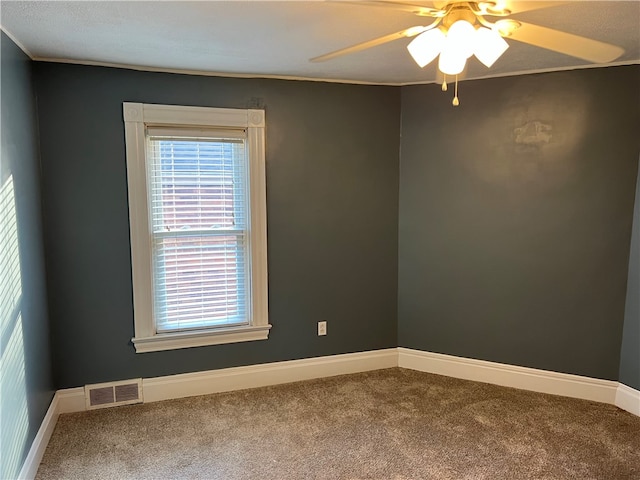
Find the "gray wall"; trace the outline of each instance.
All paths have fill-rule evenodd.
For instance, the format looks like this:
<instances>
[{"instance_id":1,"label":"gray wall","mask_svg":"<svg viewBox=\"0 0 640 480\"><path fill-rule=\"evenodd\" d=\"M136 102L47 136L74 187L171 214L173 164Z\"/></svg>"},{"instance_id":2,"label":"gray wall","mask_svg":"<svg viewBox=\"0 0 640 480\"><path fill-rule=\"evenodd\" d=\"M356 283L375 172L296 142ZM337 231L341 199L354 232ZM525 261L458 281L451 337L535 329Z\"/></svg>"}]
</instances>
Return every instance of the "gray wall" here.
<instances>
[{"instance_id":1,"label":"gray wall","mask_svg":"<svg viewBox=\"0 0 640 480\"><path fill-rule=\"evenodd\" d=\"M0 276L3 282L0 286L2 305L0 349L2 353L1 400L0 478L16 478L31 444L45 415L53 394L48 335L49 331L46 299L39 184L40 180L36 109L33 93L30 60L5 34L1 33L0 69L1 73L1 125L0 188L9 201L0 213L2 237L7 243L3 242L0 255L7 256L19 266L19 270L5 267ZM21 286L10 299L6 293L15 283ZM17 229L9 218L15 209ZM13 300L9 308L7 300Z\"/></svg>"},{"instance_id":2,"label":"gray wall","mask_svg":"<svg viewBox=\"0 0 640 480\"><path fill-rule=\"evenodd\" d=\"M55 382L58 388L143 376L147 377L291 359L393 347L397 346L397 262L399 98L399 88L269 80L219 78L130 71L109 68L40 63L35 65L41 132L44 210ZM242 108L265 107L267 122L267 194L270 336L266 341L186 349L177 351L136 354L129 340L133 335L133 318L124 136L122 109L123 101ZM328 320L328 336L318 338L316 325L319 320Z\"/></svg>"},{"instance_id":3,"label":"gray wall","mask_svg":"<svg viewBox=\"0 0 640 480\"><path fill-rule=\"evenodd\" d=\"M460 107L451 107L451 91L445 94L435 85L402 88L402 130L400 176L399 251L399 346L615 380L618 376L634 197L638 165L640 118L639 102L640 66L628 66L465 82L460 85Z\"/></svg>"},{"instance_id":4,"label":"gray wall","mask_svg":"<svg viewBox=\"0 0 640 480\"><path fill-rule=\"evenodd\" d=\"M635 204L629 264L627 290L623 336L621 352L619 381L635 389L640 390L640 171L639 173L636 186Z\"/></svg>"},{"instance_id":5,"label":"gray wall","mask_svg":"<svg viewBox=\"0 0 640 480\"><path fill-rule=\"evenodd\" d=\"M640 68L636 66L554 73L461 83L459 109L450 106L451 96L433 85L401 88L173 75L93 67L40 63L35 65L40 115L48 275L56 387L62 388L109 380L160 375L400 346L610 379L637 375L638 325L627 318L623 342L623 326L638 149ZM121 106L123 101L266 109L270 311L273 328L269 341L135 355L130 342L133 330L125 160ZM316 337L316 321L328 319L329 336ZM400 119L402 123L400 169L397 162Z\"/></svg>"}]
</instances>

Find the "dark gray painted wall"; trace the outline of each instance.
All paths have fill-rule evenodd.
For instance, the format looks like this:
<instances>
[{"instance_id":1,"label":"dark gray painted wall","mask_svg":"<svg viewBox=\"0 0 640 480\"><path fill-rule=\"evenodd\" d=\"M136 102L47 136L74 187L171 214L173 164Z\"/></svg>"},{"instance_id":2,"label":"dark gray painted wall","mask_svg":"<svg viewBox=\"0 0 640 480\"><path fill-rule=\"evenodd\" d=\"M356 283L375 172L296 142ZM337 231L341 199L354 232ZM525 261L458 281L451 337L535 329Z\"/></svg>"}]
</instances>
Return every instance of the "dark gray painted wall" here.
<instances>
[{"instance_id":1,"label":"dark gray painted wall","mask_svg":"<svg viewBox=\"0 0 640 480\"><path fill-rule=\"evenodd\" d=\"M17 238L22 295L16 309L6 318L1 318L3 369L12 366L11 370L2 372L2 446L0 454L3 458L0 478L15 478L52 399L53 393L49 347L49 331L46 298L39 184L40 180L36 109L33 93L30 59L2 32L1 37L1 129L0 186L13 182L17 229ZM21 424L26 400L26 425L25 431L19 426L10 430L9 425ZM5 235L14 230L7 225L0 225ZM3 249L11 246L16 239L16 235L9 235L10 246L3 245ZM12 462L12 450L16 455ZM0 285L1 290L7 285Z\"/></svg>"},{"instance_id":2,"label":"dark gray painted wall","mask_svg":"<svg viewBox=\"0 0 640 480\"><path fill-rule=\"evenodd\" d=\"M618 376L634 196L638 163L640 120L639 100L640 66L628 66L466 82L460 85L460 107L451 107L451 93L444 93L435 85L402 88L402 128L400 178L399 253L399 346L615 380Z\"/></svg>"},{"instance_id":3,"label":"dark gray painted wall","mask_svg":"<svg viewBox=\"0 0 640 480\"><path fill-rule=\"evenodd\" d=\"M37 91L40 98L46 231L56 383L60 388L113 379L160 375L387 347L402 346L610 379L627 374L638 336L627 321L621 364L620 356L634 184L637 173L639 67L632 66L462 83L460 108L450 107L450 96L435 86L394 88L283 81L197 77L67 65L36 64ZM133 333L125 164L121 107L123 101L228 107L265 107L267 112L267 166L271 335L268 341L135 355L129 341ZM315 335L316 320L329 320L329 336L320 339ZM398 193L398 139L402 106L401 187ZM396 239L400 192L400 245ZM399 324L395 311L397 287ZM395 255L399 254L399 284Z\"/></svg>"},{"instance_id":4,"label":"dark gray painted wall","mask_svg":"<svg viewBox=\"0 0 640 480\"><path fill-rule=\"evenodd\" d=\"M625 314L621 352L619 381L635 389L640 390L640 173L639 171L636 187L634 215L629 264Z\"/></svg>"},{"instance_id":5,"label":"dark gray painted wall","mask_svg":"<svg viewBox=\"0 0 640 480\"><path fill-rule=\"evenodd\" d=\"M107 68L41 63L35 65L41 132L44 210L55 380L59 388L111 380L162 375L397 346L397 273L398 145L400 122L400 92L398 88L252 79L234 79L141 72ZM132 294L122 101L222 107L265 107L267 122L267 164L269 296L271 331L269 340L135 355L130 339L133 334ZM316 321L328 320L328 336L317 337Z\"/></svg>"}]
</instances>

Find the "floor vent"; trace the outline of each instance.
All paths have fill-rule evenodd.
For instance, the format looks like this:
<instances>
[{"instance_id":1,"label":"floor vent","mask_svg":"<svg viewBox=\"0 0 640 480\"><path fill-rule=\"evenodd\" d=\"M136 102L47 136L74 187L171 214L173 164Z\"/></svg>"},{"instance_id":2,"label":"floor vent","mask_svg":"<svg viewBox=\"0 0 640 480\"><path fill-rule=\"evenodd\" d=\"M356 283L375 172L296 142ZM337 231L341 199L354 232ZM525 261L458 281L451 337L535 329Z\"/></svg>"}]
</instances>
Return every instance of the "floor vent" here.
<instances>
[{"instance_id":1,"label":"floor vent","mask_svg":"<svg viewBox=\"0 0 640 480\"><path fill-rule=\"evenodd\" d=\"M101 408L123 405L134 404L143 402L142 379L133 379L124 381L87 385L85 385L85 404L87 410Z\"/></svg>"}]
</instances>

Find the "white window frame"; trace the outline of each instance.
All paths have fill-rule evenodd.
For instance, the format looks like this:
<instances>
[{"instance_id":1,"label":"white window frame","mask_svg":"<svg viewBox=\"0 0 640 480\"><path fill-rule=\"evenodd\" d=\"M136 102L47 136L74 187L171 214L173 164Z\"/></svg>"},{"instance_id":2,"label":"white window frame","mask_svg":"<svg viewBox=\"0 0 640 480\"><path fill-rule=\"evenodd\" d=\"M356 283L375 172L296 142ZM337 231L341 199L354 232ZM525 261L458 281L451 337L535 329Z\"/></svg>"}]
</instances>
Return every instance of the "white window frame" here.
<instances>
[{"instance_id":1,"label":"white window frame","mask_svg":"<svg viewBox=\"0 0 640 480\"><path fill-rule=\"evenodd\" d=\"M267 339L271 326L268 320L268 288L266 212L265 151L265 114L264 110L173 106L124 102L123 107L125 130L130 227L135 335L132 339L136 353L141 353L211 345ZM247 134L246 142L249 164L249 251L251 296L247 309L249 313L249 325L232 326L198 330L157 333L153 313L153 279L152 238L146 164L146 129L147 125L178 127L183 126L245 129Z\"/></svg>"}]
</instances>

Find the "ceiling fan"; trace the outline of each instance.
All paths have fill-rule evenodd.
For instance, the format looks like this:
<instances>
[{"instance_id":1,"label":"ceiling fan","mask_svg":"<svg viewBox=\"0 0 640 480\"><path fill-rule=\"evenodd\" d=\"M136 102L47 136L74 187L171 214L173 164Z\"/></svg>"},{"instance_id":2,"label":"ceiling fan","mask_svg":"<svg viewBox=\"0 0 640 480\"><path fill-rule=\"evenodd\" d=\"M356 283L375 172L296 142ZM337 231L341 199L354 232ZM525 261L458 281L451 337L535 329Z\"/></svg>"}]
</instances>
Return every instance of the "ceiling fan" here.
<instances>
[{"instance_id":1,"label":"ceiling fan","mask_svg":"<svg viewBox=\"0 0 640 480\"><path fill-rule=\"evenodd\" d=\"M611 62L623 54L624 50L618 46L545 27L518 21L508 17L513 14L558 5L564 2L511 2L508 8L495 1L462 1L434 2L434 7L410 4L391 0L376 0L363 2L338 1L338 3L391 8L410 12L421 17L430 17L434 19L428 26L418 25L309 59L313 62L322 62L384 44L399 39L416 37L407 46L409 52L419 66L424 67L439 56L438 68L445 76L442 89L446 91L446 75L456 76L456 92L453 103L458 106L457 87L457 76L463 72L468 58L474 55L489 68L508 48L507 38L582 59L598 64ZM489 21L484 17L499 17L495 22Z\"/></svg>"}]
</instances>

